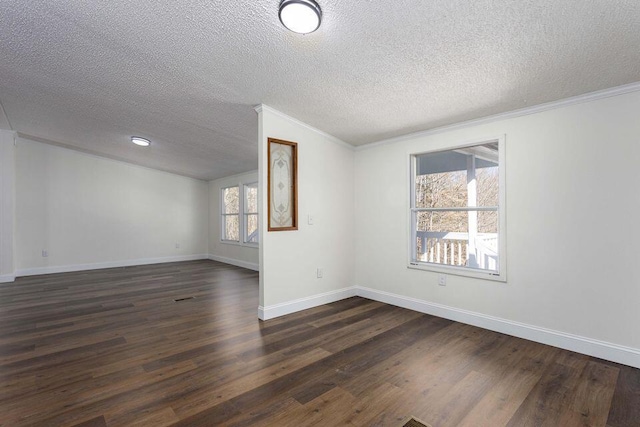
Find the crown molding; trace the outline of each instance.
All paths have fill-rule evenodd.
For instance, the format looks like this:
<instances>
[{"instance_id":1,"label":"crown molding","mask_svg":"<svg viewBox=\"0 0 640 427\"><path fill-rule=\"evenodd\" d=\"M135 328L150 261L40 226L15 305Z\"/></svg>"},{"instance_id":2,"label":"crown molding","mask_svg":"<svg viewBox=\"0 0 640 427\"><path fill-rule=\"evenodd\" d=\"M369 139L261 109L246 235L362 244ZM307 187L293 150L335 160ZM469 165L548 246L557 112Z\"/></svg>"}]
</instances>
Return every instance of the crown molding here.
<instances>
[{"instance_id":1,"label":"crown molding","mask_svg":"<svg viewBox=\"0 0 640 427\"><path fill-rule=\"evenodd\" d=\"M392 144L411 139L418 138L479 125L490 123L501 120L515 118L538 113L573 105L594 101L606 98L625 94L640 91L640 82L637 82L629 84L588 93L568 98L536 105L480 118L443 126L423 131L416 132L362 145L355 147L355 151L361 151L385 145Z\"/></svg>"},{"instance_id":2,"label":"crown molding","mask_svg":"<svg viewBox=\"0 0 640 427\"><path fill-rule=\"evenodd\" d=\"M286 120L296 124L322 136L327 139L336 144L353 151L355 148L354 146L343 141L336 137L325 132L321 130L311 126L301 121L264 104L260 104L253 108L259 114L265 111L278 116Z\"/></svg>"}]
</instances>

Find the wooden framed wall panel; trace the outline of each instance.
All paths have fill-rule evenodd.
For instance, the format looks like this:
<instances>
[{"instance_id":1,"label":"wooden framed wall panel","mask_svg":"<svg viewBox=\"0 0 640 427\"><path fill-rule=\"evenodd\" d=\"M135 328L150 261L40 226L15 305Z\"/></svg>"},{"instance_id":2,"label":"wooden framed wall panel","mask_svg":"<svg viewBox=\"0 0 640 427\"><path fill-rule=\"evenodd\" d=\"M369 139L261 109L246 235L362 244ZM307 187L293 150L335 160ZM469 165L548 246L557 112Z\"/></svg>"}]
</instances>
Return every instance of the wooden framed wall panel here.
<instances>
[{"instance_id":1,"label":"wooden framed wall panel","mask_svg":"<svg viewBox=\"0 0 640 427\"><path fill-rule=\"evenodd\" d=\"M268 147L267 151L268 161L268 231L289 231L298 229L298 220L297 149L297 143L268 137Z\"/></svg>"}]
</instances>

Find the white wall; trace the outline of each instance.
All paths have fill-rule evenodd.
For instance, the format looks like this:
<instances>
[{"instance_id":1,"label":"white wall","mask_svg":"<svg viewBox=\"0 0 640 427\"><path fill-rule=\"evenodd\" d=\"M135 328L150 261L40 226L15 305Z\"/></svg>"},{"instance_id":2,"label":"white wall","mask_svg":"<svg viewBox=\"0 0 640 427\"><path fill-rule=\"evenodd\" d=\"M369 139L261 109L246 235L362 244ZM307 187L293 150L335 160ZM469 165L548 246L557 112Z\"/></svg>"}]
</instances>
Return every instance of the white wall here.
<instances>
[{"instance_id":1,"label":"white wall","mask_svg":"<svg viewBox=\"0 0 640 427\"><path fill-rule=\"evenodd\" d=\"M260 240L261 305L264 309L263 317L267 318L304 307L304 303L283 308L283 304L328 294L335 298L344 288L352 288L354 281L354 228L354 185L353 181L354 151L336 139L303 124L263 105L259 112L260 140L259 153L260 187L262 213L267 212L267 164L266 151L268 137L298 142L298 210L299 226L297 231L267 232L267 219L265 213L260 218L261 231ZM324 277L319 280L316 276L317 267L323 268ZM311 213L315 219L314 225L308 225L307 217Z\"/></svg>"},{"instance_id":2,"label":"white wall","mask_svg":"<svg viewBox=\"0 0 640 427\"><path fill-rule=\"evenodd\" d=\"M0 283L13 281L15 273L15 237L14 233L15 225L14 219L15 207L15 149L14 145L15 137L15 132L0 129Z\"/></svg>"},{"instance_id":3,"label":"white wall","mask_svg":"<svg viewBox=\"0 0 640 427\"><path fill-rule=\"evenodd\" d=\"M258 270L258 246L235 244L221 241L221 235L220 196L222 188L239 185L242 192L242 184L254 183L258 181L258 172L254 171L248 173L231 176L209 182L209 250L210 258L215 260L232 264L255 270Z\"/></svg>"},{"instance_id":4,"label":"white wall","mask_svg":"<svg viewBox=\"0 0 640 427\"><path fill-rule=\"evenodd\" d=\"M529 115L435 134L410 137L391 144L362 149L357 152L355 169L356 219L356 284L381 294L385 292L426 302L455 309L459 313L470 312L587 338L626 347L636 364L640 359L640 272L638 268L640 232L640 197L638 171L640 160L640 91ZM506 134L507 284L449 275L446 287L438 287L436 274L407 268L409 236L408 211L408 154L466 141Z\"/></svg>"},{"instance_id":5,"label":"white wall","mask_svg":"<svg viewBox=\"0 0 640 427\"><path fill-rule=\"evenodd\" d=\"M19 138L16 150L16 246L18 274L30 274L184 259L207 258L208 183L192 179ZM42 257L42 250L48 250L49 257Z\"/></svg>"}]
</instances>

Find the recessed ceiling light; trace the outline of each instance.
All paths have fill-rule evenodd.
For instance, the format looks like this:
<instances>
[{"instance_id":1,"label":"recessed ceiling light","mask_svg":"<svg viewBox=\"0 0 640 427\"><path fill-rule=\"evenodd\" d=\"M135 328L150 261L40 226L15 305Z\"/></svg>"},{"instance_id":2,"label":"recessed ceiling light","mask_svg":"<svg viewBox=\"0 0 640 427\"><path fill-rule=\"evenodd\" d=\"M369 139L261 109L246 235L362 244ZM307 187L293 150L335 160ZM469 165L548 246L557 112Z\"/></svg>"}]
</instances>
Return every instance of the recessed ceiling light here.
<instances>
[{"instance_id":1,"label":"recessed ceiling light","mask_svg":"<svg viewBox=\"0 0 640 427\"><path fill-rule=\"evenodd\" d=\"M307 34L315 31L320 26L322 15L319 5L313 0L282 0L279 9L279 18L282 24L288 29L294 32L302 34Z\"/></svg>"},{"instance_id":2,"label":"recessed ceiling light","mask_svg":"<svg viewBox=\"0 0 640 427\"><path fill-rule=\"evenodd\" d=\"M146 139L147 138L137 137L133 136L130 141L137 145L145 147L149 146L151 144L150 140Z\"/></svg>"}]
</instances>

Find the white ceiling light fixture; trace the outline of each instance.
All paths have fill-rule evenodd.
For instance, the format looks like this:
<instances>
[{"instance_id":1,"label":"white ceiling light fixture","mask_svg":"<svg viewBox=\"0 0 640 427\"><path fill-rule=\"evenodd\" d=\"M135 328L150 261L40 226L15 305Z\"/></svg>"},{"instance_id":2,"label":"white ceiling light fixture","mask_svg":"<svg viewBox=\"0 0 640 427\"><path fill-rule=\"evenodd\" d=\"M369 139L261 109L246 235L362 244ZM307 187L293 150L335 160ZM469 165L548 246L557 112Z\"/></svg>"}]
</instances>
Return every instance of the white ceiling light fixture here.
<instances>
[{"instance_id":1,"label":"white ceiling light fixture","mask_svg":"<svg viewBox=\"0 0 640 427\"><path fill-rule=\"evenodd\" d=\"M131 138L131 142L135 144L140 146L147 147L151 144L150 140L140 137L132 136Z\"/></svg>"},{"instance_id":2,"label":"white ceiling light fixture","mask_svg":"<svg viewBox=\"0 0 640 427\"><path fill-rule=\"evenodd\" d=\"M322 12L318 4L313 0L282 0L279 7L279 18L282 24L288 29L294 32L302 34L306 34L314 32L320 25L322 16Z\"/></svg>"}]
</instances>

